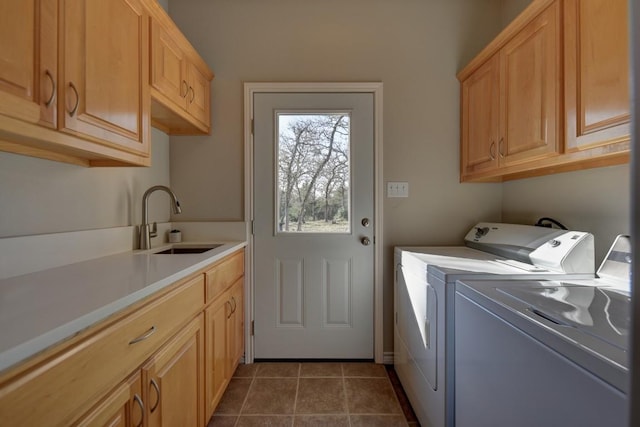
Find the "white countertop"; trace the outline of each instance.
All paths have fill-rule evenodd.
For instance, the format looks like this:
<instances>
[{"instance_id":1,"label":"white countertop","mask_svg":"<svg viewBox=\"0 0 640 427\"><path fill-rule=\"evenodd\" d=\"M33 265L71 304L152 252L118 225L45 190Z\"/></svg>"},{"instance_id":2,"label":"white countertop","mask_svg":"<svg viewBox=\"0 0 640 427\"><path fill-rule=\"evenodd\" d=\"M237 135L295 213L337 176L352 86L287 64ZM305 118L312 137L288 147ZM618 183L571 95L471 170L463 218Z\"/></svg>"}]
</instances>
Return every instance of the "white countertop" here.
<instances>
[{"instance_id":1,"label":"white countertop","mask_svg":"<svg viewBox=\"0 0 640 427\"><path fill-rule=\"evenodd\" d=\"M131 251L5 279L0 280L0 372L5 370L52 346L67 340L78 333L171 284L188 276L227 255L245 246L247 242L225 242L221 246L200 254L162 255L153 254L148 251ZM162 247L152 249L158 251Z\"/></svg>"}]
</instances>

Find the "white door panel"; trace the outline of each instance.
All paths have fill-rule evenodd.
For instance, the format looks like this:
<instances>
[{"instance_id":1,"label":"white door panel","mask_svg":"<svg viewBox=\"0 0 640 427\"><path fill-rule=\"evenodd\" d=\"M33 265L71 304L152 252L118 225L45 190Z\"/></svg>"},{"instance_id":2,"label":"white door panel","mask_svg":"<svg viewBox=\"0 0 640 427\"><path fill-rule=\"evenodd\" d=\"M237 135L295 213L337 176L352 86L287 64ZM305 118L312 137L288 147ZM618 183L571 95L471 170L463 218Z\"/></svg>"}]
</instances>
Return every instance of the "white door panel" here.
<instances>
[{"instance_id":1,"label":"white door panel","mask_svg":"<svg viewBox=\"0 0 640 427\"><path fill-rule=\"evenodd\" d=\"M374 178L373 163L374 134L373 93L259 93L254 95L254 181L255 315L255 357L259 359L287 358L340 359L373 359L374 225ZM326 168L347 166L348 182L323 199L332 201L331 208L302 203L307 188L329 188L330 172L325 172L315 182L311 173L299 173L296 190L289 192L302 208L287 204L286 187L287 181L277 174L295 150L288 151L282 136L292 120L299 119L303 125L307 114L311 120L317 116L333 116L335 125L332 129L342 134L342 141L348 148L332 144L318 145L329 149L320 152L341 152L334 160L326 160ZM300 165L308 164L323 156L309 160L301 154ZM323 193L315 190L309 193L317 205L316 196ZM363 225L362 218L369 218L368 226ZM362 243L364 238L370 239L369 246ZM287 176L295 175L289 167ZM336 202L336 195L341 195L341 201Z\"/></svg>"}]
</instances>

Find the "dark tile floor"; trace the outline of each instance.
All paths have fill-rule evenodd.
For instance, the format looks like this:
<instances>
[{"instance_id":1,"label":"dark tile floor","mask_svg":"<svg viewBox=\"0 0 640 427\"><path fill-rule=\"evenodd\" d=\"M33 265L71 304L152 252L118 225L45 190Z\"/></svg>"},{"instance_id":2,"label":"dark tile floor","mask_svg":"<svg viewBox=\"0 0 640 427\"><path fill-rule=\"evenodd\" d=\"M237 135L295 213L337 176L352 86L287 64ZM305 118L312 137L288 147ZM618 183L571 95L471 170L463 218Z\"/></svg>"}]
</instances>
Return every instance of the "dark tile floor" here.
<instances>
[{"instance_id":1,"label":"dark tile floor","mask_svg":"<svg viewBox=\"0 0 640 427\"><path fill-rule=\"evenodd\" d=\"M248 365L239 365L208 426L213 427L278 426L295 427L302 426L325 427L387 427L404 426L419 427L417 420L391 367L369 363L257 363Z\"/></svg>"}]
</instances>

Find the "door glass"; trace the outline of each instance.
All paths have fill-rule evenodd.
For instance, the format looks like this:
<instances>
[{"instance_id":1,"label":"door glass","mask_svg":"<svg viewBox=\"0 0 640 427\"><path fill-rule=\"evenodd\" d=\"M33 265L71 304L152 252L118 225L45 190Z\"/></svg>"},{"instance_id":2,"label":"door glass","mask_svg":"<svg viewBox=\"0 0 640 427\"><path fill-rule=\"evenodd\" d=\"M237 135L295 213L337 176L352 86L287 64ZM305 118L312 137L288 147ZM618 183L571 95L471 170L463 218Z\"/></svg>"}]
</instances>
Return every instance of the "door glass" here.
<instances>
[{"instance_id":1,"label":"door glass","mask_svg":"<svg viewBox=\"0 0 640 427\"><path fill-rule=\"evenodd\" d=\"M350 112L276 112L277 144L276 233L351 233L350 197Z\"/></svg>"}]
</instances>

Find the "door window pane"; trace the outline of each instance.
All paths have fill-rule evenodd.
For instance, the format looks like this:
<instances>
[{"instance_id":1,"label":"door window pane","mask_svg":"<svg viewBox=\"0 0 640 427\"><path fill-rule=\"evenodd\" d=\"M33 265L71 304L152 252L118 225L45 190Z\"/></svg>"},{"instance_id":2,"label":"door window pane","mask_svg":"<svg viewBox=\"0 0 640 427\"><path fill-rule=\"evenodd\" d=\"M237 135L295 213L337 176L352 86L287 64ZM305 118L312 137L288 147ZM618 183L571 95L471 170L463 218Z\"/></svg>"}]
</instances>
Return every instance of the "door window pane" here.
<instances>
[{"instance_id":1,"label":"door window pane","mask_svg":"<svg viewBox=\"0 0 640 427\"><path fill-rule=\"evenodd\" d=\"M276 120L278 140L277 155L277 202L276 229L278 233L350 233L350 114L346 112L316 113L296 113L276 113Z\"/></svg>"}]
</instances>

